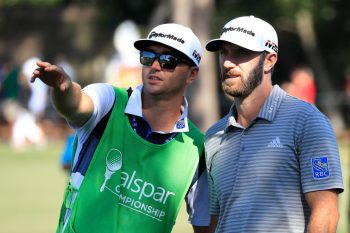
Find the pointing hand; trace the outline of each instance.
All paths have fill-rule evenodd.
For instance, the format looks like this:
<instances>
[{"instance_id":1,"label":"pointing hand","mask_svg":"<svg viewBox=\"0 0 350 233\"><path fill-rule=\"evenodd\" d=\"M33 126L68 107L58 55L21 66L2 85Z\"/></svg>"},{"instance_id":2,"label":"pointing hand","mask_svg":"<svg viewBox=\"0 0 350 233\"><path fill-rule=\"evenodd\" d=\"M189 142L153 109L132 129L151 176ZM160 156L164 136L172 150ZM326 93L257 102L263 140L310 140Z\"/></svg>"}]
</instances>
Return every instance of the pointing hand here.
<instances>
[{"instance_id":1,"label":"pointing hand","mask_svg":"<svg viewBox=\"0 0 350 233\"><path fill-rule=\"evenodd\" d=\"M34 70L33 74L30 81L32 83L34 83L36 78L38 78L42 81L47 85L60 90L60 91L64 91L68 89L72 84L70 77L66 74L62 68L55 65L51 64L48 62L39 61L37 62L38 68Z\"/></svg>"}]
</instances>

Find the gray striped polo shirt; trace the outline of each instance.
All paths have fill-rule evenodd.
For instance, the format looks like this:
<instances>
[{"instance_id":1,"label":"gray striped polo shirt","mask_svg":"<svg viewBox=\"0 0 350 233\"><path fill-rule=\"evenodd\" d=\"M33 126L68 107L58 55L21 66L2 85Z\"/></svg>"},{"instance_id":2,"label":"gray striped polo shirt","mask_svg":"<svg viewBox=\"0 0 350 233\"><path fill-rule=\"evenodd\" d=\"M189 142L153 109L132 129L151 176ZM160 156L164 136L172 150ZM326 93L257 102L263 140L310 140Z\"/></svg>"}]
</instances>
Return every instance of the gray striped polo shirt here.
<instances>
[{"instance_id":1,"label":"gray striped polo shirt","mask_svg":"<svg viewBox=\"0 0 350 233\"><path fill-rule=\"evenodd\" d=\"M272 92L264 104L257 117L248 127L244 128L237 123L234 117L236 111L234 103L229 113L210 128L206 134L206 159L209 178L210 200L210 210L212 215L219 215L219 220L216 232L223 233L274 232L278 233L289 232L306 232L306 227L311 213L303 193L319 190L336 189L343 191L341 168L338 148L333 130L327 118L314 106L289 95L275 84Z\"/></svg>"}]
</instances>

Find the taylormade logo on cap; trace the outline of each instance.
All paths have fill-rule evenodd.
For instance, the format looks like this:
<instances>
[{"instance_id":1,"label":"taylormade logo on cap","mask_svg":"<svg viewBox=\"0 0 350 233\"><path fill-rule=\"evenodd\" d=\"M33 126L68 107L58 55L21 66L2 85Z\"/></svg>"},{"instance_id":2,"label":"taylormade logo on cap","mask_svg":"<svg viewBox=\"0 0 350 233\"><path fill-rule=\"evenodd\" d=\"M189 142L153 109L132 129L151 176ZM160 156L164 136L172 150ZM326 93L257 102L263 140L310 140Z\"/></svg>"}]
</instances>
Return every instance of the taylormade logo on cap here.
<instances>
[{"instance_id":1,"label":"taylormade logo on cap","mask_svg":"<svg viewBox=\"0 0 350 233\"><path fill-rule=\"evenodd\" d=\"M278 39L277 34L273 27L268 23L260 19L253 16L244 16L232 20L225 24L223 28L222 33L219 39L212 40L207 43L206 48L209 51L215 51L220 50L221 44L224 41L238 45L249 50L260 52L265 51L278 54Z\"/></svg>"},{"instance_id":2,"label":"taylormade logo on cap","mask_svg":"<svg viewBox=\"0 0 350 233\"><path fill-rule=\"evenodd\" d=\"M225 33L229 31L236 31L246 33L252 36L255 36L255 33L253 31L249 31L243 28L240 27L236 28L230 27L228 28L223 28L222 33Z\"/></svg>"},{"instance_id":3,"label":"taylormade logo on cap","mask_svg":"<svg viewBox=\"0 0 350 233\"><path fill-rule=\"evenodd\" d=\"M166 37L166 38L174 40L183 44L186 42L181 38L178 38L175 36L171 34L168 34L158 33L154 31L153 30L149 36L149 40L150 39L154 37L156 38L159 37Z\"/></svg>"},{"instance_id":4,"label":"taylormade logo on cap","mask_svg":"<svg viewBox=\"0 0 350 233\"><path fill-rule=\"evenodd\" d=\"M200 42L197 36L193 33L191 29L182 25L173 23L163 24L156 27L149 33L146 39L137 40L134 44L135 48L139 50L145 49L151 45L157 43L165 45L170 47L182 53L191 60L198 66L201 60L202 55L202 51Z\"/></svg>"}]
</instances>

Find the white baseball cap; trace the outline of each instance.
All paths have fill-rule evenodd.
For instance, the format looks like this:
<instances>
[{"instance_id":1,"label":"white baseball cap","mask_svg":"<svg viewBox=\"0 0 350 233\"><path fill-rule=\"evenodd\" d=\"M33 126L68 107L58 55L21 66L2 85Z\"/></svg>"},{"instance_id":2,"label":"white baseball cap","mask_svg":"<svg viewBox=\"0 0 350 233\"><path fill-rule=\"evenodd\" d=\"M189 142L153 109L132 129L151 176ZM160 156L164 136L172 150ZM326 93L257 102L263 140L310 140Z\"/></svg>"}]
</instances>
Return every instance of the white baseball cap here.
<instances>
[{"instance_id":1,"label":"white baseball cap","mask_svg":"<svg viewBox=\"0 0 350 233\"><path fill-rule=\"evenodd\" d=\"M260 19L253 16L242 16L234 19L225 24L222 30L222 33L219 39L213 39L207 43L206 48L209 51L217 51L221 48L221 43L225 41L231 43L238 45L249 50L260 52L265 51L277 54L278 52L278 39L277 34L275 30L270 24L265 21Z\"/></svg>"},{"instance_id":2,"label":"white baseball cap","mask_svg":"<svg viewBox=\"0 0 350 233\"><path fill-rule=\"evenodd\" d=\"M202 55L201 43L196 35L192 31L190 28L178 24L172 23L162 24L158 26L151 30L146 39L141 39L134 42L134 47L139 50L142 50L146 48L151 45L159 43L170 47L182 53L191 60L198 66L200 62Z\"/></svg>"}]
</instances>

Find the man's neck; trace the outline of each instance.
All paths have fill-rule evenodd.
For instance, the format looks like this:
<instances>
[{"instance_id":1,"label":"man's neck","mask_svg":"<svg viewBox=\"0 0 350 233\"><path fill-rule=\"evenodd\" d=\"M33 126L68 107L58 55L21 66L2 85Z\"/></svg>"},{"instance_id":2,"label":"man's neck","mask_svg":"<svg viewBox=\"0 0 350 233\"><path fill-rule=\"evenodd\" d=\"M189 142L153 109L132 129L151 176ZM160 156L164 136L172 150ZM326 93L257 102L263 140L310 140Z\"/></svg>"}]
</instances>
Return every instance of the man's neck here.
<instances>
[{"instance_id":1,"label":"man's neck","mask_svg":"<svg viewBox=\"0 0 350 233\"><path fill-rule=\"evenodd\" d=\"M257 117L260 111L266 100L270 94L273 88L271 83L263 83L257 87L249 96L243 99L241 98L235 98L235 104L237 111L237 117L236 121L245 128L248 127L251 122Z\"/></svg>"},{"instance_id":2,"label":"man's neck","mask_svg":"<svg viewBox=\"0 0 350 233\"><path fill-rule=\"evenodd\" d=\"M152 131L172 132L173 129L176 123L180 118L182 113L181 112L181 108L183 97L181 98L173 98L166 100L162 99L162 100L151 98L143 98L142 103L142 110L143 116L151 127Z\"/></svg>"}]
</instances>

